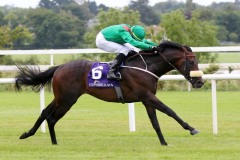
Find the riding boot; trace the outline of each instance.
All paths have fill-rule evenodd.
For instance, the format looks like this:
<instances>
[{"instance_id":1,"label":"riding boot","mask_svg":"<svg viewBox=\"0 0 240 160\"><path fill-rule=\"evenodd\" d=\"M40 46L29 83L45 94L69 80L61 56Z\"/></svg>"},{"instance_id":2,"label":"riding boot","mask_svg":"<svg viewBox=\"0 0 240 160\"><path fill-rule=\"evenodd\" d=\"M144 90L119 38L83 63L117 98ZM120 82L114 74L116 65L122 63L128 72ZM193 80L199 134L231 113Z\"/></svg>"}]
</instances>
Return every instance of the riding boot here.
<instances>
[{"instance_id":1,"label":"riding boot","mask_svg":"<svg viewBox=\"0 0 240 160\"><path fill-rule=\"evenodd\" d=\"M124 60L126 56L122 53L119 53L115 59L114 58L113 62L109 63L109 65L110 69L108 74L107 77L109 79L121 80L121 75L118 71L116 74L116 72L118 68L122 63Z\"/></svg>"}]
</instances>

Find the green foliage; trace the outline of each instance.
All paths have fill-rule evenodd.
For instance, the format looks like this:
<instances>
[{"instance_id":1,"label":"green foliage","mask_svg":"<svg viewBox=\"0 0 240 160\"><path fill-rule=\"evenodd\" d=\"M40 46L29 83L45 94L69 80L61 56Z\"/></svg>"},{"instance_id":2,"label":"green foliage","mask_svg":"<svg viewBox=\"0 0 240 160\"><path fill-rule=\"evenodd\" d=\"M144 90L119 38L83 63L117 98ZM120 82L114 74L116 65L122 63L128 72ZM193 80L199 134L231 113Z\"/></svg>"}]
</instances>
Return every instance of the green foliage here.
<instances>
[{"instance_id":1,"label":"green foliage","mask_svg":"<svg viewBox=\"0 0 240 160\"><path fill-rule=\"evenodd\" d=\"M193 12L192 17L192 18L187 20L183 12L179 10L167 14L163 14L162 17L162 21L161 25L164 29L162 35L166 33L167 38L168 38L173 41L177 42L181 44L185 44L189 46L213 46L218 44L217 37L216 39L217 31L217 27L208 22L202 21L198 19L199 17L199 13L197 12ZM206 53L202 54L197 54L198 59L203 63L204 62L215 61L216 57Z\"/></svg>"},{"instance_id":2,"label":"green foliage","mask_svg":"<svg viewBox=\"0 0 240 160\"><path fill-rule=\"evenodd\" d=\"M62 7L68 5L66 4L72 3L75 1L73 0L42 0L39 2L39 6L42 7L49 9L51 9L55 7Z\"/></svg>"},{"instance_id":3,"label":"green foliage","mask_svg":"<svg viewBox=\"0 0 240 160\"><path fill-rule=\"evenodd\" d=\"M159 23L159 16L154 12L153 7L149 6L149 0L139 0L135 1L131 0L129 5L129 9L136 11L138 11L140 13L141 17L141 22L147 25L150 25L155 24L155 25Z\"/></svg>"},{"instance_id":4,"label":"green foliage","mask_svg":"<svg viewBox=\"0 0 240 160\"><path fill-rule=\"evenodd\" d=\"M88 2L87 4L86 2L80 5L79 6L76 2L72 2L72 3L67 4L62 7L61 9L67 12L71 12L74 16L78 17L79 20L83 20L86 21L94 17L94 16L91 12L88 6Z\"/></svg>"},{"instance_id":5,"label":"green foliage","mask_svg":"<svg viewBox=\"0 0 240 160\"><path fill-rule=\"evenodd\" d=\"M91 13L94 13L92 14L97 15L98 11L98 7L95 1L88 1L88 7Z\"/></svg>"},{"instance_id":6,"label":"green foliage","mask_svg":"<svg viewBox=\"0 0 240 160\"><path fill-rule=\"evenodd\" d=\"M175 10L181 9L185 7L185 4L181 2L173 1L172 0L170 1L156 3L153 7L153 10L158 14L160 15L164 13L168 13Z\"/></svg>"},{"instance_id":7,"label":"green foliage","mask_svg":"<svg viewBox=\"0 0 240 160\"><path fill-rule=\"evenodd\" d=\"M40 62L39 59L37 59L36 55L31 55L30 57L23 61L24 60L17 60L16 59L15 64L21 65L25 64L23 65L39 65Z\"/></svg>"},{"instance_id":8,"label":"green foliage","mask_svg":"<svg viewBox=\"0 0 240 160\"><path fill-rule=\"evenodd\" d=\"M3 65L17 65L15 64L21 65L19 64L23 65L21 64L28 65L38 65L40 63L39 59L37 59L36 55L32 55L28 58L23 60L24 59L15 60L10 56L6 55L8 56L0 55L0 64Z\"/></svg>"},{"instance_id":9,"label":"green foliage","mask_svg":"<svg viewBox=\"0 0 240 160\"><path fill-rule=\"evenodd\" d=\"M240 42L240 27L239 29L240 23L240 14L239 10L231 10L229 11L223 11L219 12L216 16L216 24L218 24L220 26L225 27L228 32L224 34L227 34L227 39L225 39L229 41Z\"/></svg>"},{"instance_id":10,"label":"green foliage","mask_svg":"<svg viewBox=\"0 0 240 160\"><path fill-rule=\"evenodd\" d=\"M0 26L0 40L1 38L0 45L0 49L5 49L12 48L14 43L15 42L20 39L24 42L23 43L28 41L32 38L32 34L30 33L26 27L20 26L15 27L17 28L12 29L8 26Z\"/></svg>"},{"instance_id":11,"label":"green foliage","mask_svg":"<svg viewBox=\"0 0 240 160\"><path fill-rule=\"evenodd\" d=\"M217 39L220 41L228 41L228 38L229 32L226 28L225 26L219 26L218 24L217 33Z\"/></svg>"},{"instance_id":12,"label":"green foliage","mask_svg":"<svg viewBox=\"0 0 240 160\"><path fill-rule=\"evenodd\" d=\"M75 47L80 43L82 39L81 35L85 32L84 27L85 29L83 22L70 13L63 11L57 14L49 10L41 8L38 9L32 10L33 11L28 14L29 21L28 25L31 29L32 27L32 32L35 33L35 37L34 41L32 45L32 48L70 48Z\"/></svg>"},{"instance_id":13,"label":"green foliage","mask_svg":"<svg viewBox=\"0 0 240 160\"><path fill-rule=\"evenodd\" d=\"M4 55L0 55L0 65L10 65L15 64L14 60L10 57L12 56L7 55L6 56Z\"/></svg>"},{"instance_id":14,"label":"green foliage","mask_svg":"<svg viewBox=\"0 0 240 160\"><path fill-rule=\"evenodd\" d=\"M6 20L4 19L4 15L5 16L1 10L0 11L0 26L6 25Z\"/></svg>"},{"instance_id":15,"label":"green foliage","mask_svg":"<svg viewBox=\"0 0 240 160\"><path fill-rule=\"evenodd\" d=\"M207 74L212 74L219 70L220 69L219 65L211 64L210 63L209 67L204 70L204 73Z\"/></svg>"},{"instance_id":16,"label":"green foliage","mask_svg":"<svg viewBox=\"0 0 240 160\"><path fill-rule=\"evenodd\" d=\"M14 49L45 48L73 48L86 47L87 45L83 44L83 35L85 34L86 39L95 39L95 36L91 37L85 30L89 20L95 19L98 20L100 16L94 17L101 9L108 13L109 7L102 5L104 4L97 5L95 1L71 0L41 0L39 4L39 8L33 9L24 9L13 7L0 7L0 26L7 25L12 29L20 25L28 27L35 36L32 42L22 44L22 38L15 42L13 47ZM239 23L239 7L233 3L214 3L210 6L207 7L194 4L193 1L179 2L172 0L157 3L153 6L149 6L149 0L140 0L134 1L132 0L127 6L139 14L136 18L130 15L130 18L122 21L120 23L131 23L131 19L137 19L138 25L140 21L147 25L158 24L160 19L166 23L166 19L171 21L175 18L181 19L183 15L183 20L187 20L185 16L190 20L186 23L178 23L181 21L172 22L170 29L163 30L164 32L172 30L173 34L181 32L180 36L171 37L167 32L167 36L174 41L183 42L192 46L198 46L200 45L209 46L217 43L212 43L216 37L213 32L217 32L217 37L221 42L230 41L239 42L240 36ZM113 21L114 24L119 23L119 16L112 15L112 8L107 15L106 22ZM33 24L31 15L39 14L39 9L43 8L54 13L55 15L46 14L44 10L40 10L44 12L35 19ZM127 9L114 9L124 15L126 10ZM163 16L165 13L169 14L170 19L166 18L162 20ZM184 15L178 11L175 10L180 9L184 11ZM179 13L178 17L172 13L171 11ZM181 28L183 24L185 24L190 27ZM218 25L217 29L211 25L216 24ZM157 38L159 43L161 39ZM126 11L127 15L130 11ZM60 38L57 42L56 38ZM180 39L185 41L177 41ZM93 44L92 40L89 44ZM204 42L202 37L205 37Z\"/></svg>"},{"instance_id":17,"label":"green foliage","mask_svg":"<svg viewBox=\"0 0 240 160\"><path fill-rule=\"evenodd\" d=\"M11 29L7 26L2 26L4 27L0 27L0 40L1 38L0 43L0 49L7 48L11 48L13 43L11 37Z\"/></svg>"},{"instance_id":18,"label":"green foliage","mask_svg":"<svg viewBox=\"0 0 240 160\"><path fill-rule=\"evenodd\" d=\"M198 13L193 13L191 19L187 20L186 19L182 11L176 11L168 14L163 14L161 26L165 28L166 33L167 37L171 39L173 41L183 44L187 44L191 46L211 46L219 44L216 38L216 26L213 25L207 22L201 21L197 18L199 17Z\"/></svg>"}]
</instances>

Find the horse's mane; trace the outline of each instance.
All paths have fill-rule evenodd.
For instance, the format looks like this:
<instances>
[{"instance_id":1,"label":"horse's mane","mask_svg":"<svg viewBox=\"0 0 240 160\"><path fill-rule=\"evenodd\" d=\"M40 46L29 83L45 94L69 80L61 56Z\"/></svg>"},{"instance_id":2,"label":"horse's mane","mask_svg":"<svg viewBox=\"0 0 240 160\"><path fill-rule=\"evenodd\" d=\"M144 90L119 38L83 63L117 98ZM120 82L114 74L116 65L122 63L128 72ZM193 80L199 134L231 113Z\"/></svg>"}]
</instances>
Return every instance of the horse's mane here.
<instances>
[{"instance_id":1,"label":"horse's mane","mask_svg":"<svg viewBox=\"0 0 240 160\"><path fill-rule=\"evenodd\" d=\"M162 53L167 49L171 48L172 49L178 49L182 50L182 48L183 46L177 43L165 40L163 41L158 45L158 50L159 48L160 53Z\"/></svg>"},{"instance_id":2,"label":"horse's mane","mask_svg":"<svg viewBox=\"0 0 240 160\"><path fill-rule=\"evenodd\" d=\"M160 53L162 53L167 49L171 48L172 49L178 49L183 50L182 47L186 48L186 50L192 52L191 48L188 46L179 44L175 42L164 40L165 41L161 41L159 45L156 47L159 49ZM151 50L143 50L138 53L153 53L153 51Z\"/></svg>"},{"instance_id":3,"label":"horse's mane","mask_svg":"<svg viewBox=\"0 0 240 160\"><path fill-rule=\"evenodd\" d=\"M159 51L159 53L163 53L165 50L170 48L171 49L176 49L183 50L184 47L187 51L192 52L192 50L189 46L178 44L178 43L166 40L163 41L161 41L159 45L157 47ZM139 54L144 55L155 55L155 54L152 49L150 50L143 50L139 52ZM129 60L134 58L135 57L139 55L137 53L133 54L135 53L131 54L128 55L129 59Z\"/></svg>"}]
</instances>

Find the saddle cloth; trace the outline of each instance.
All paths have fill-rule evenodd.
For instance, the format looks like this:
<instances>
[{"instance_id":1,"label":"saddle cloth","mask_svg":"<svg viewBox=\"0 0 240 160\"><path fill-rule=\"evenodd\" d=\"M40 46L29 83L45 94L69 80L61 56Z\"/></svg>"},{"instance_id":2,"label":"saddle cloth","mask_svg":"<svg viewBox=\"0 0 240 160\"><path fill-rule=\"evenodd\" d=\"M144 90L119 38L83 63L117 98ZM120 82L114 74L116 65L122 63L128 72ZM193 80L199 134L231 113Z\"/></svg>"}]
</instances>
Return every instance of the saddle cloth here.
<instances>
[{"instance_id":1,"label":"saddle cloth","mask_svg":"<svg viewBox=\"0 0 240 160\"><path fill-rule=\"evenodd\" d=\"M108 63L100 62L95 62L92 66L92 67L89 73L88 74L88 86L91 87L107 88L114 87L119 87L119 81L115 80L111 80L107 79L107 75L110 68L109 67Z\"/></svg>"}]
</instances>

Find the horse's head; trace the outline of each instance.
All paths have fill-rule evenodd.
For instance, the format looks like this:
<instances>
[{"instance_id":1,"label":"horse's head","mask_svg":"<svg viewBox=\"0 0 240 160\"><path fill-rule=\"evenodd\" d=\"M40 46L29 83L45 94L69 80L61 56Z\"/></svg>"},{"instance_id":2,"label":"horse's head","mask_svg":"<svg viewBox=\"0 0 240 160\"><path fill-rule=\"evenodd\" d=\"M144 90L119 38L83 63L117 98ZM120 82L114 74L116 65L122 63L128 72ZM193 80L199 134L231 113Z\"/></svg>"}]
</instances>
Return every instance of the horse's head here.
<instances>
[{"instance_id":1,"label":"horse's head","mask_svg":"<svg viewBox=\"0 0 240 160\"><path fill-rule=\"evenodd\" d=\"M201 88L204 83L202 79L203 72L199 70L198 66L198 62L195 55L192 51L190 47L186 46L183 46L179 44L167 41L166 42L160 43L161 44L157 47L160 54L171 67L177 70L192 84L193 88Z\"/></svg>"}]
</instances>

